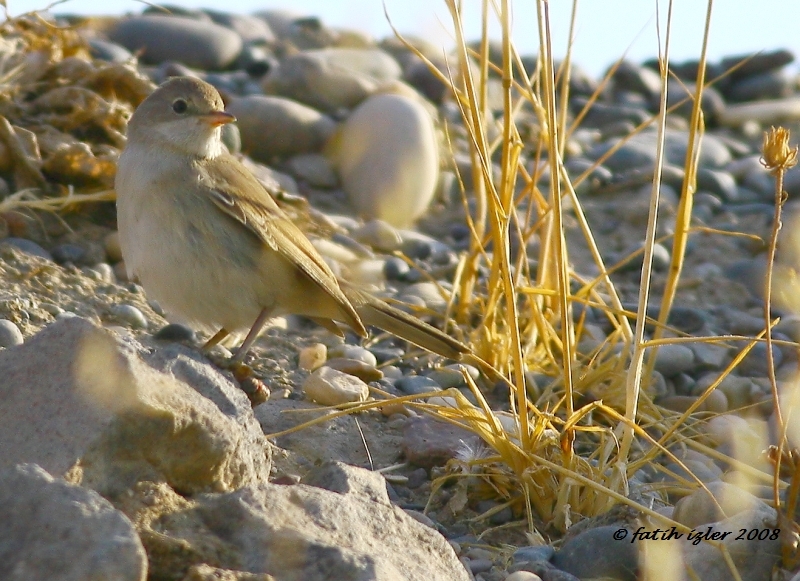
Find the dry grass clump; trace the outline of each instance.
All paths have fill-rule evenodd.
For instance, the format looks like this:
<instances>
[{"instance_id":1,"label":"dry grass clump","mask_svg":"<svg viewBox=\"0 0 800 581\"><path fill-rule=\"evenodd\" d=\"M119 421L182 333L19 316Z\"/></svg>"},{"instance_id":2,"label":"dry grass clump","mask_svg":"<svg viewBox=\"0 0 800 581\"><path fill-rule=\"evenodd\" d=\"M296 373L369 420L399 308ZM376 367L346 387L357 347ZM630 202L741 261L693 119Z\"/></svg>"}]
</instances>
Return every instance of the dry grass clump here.
<instances>
[{"instance_id":1,"label":"dry grass clump","mask_svg":"<svg viewBox=\"0 0 800 581\"><path fill-rule=\"evenodd\" d=\"M429 413L474 431L490 449L467 452L446 477L484 485L509 504L526 510L531 534L536 520L557 531L564 531L577 519L601 514L621 502L662 521L666 520L629 498L628 478L645 465L663 470L657 459L664 456L686 468L670 451L685 446L726 462L758 483L773 482L775 495L792 483L792 516L800 483L795 452L786 450L786 426L772 462L779 465L771 474L719 453L700 424L709 414L697 415L697 409L758 341L770 341L771 321L767 305L765 332L756 337L686 337L666 324L680 280L688 239L696 230L690 225L698 164L698 148L705 128L701 106L711 11L710 1L690 121L684 185L672 230L672 257L657 322L647 318L653 245L655 241L666 115L666 92L663 88L659 113L635 130L654 124L659 133L658 161L654 175L637 313L625 312L598 250L574 188L591 173L591 168L573 182L563 165L565 142L608 80L570 124L566 108L570 84L570 53L556 68L550 38L548 2L538 1L540 52L535 70L526 70L511 41L509 0L482 3L484 37L470 49L463 35L462 2L445 0L452 16L458 60L441 80L449 85L467 131L472 162L474 211L468 212L472 241L457 270L449 316L468 333L476 353L506 378L512 390L510 417L491 411L476 385L470 383L479 406L474 406L454 392L446 405L422 405ZM693 406L682 415L653 405L648 385L659 345L689 341L732 344L736 340L748 343ZM574 305L590 306L602 311L614 330L588 357L575 352L584 319L573 315ZM576 219L600 274L590 281L571 271L564 224L567 213ZM496 120L488 109L488 81L490 73L502 78L503 112ZM489 58L488 19L497 18L502 26L501 57ZM523 107L534 111L539 128L525 139L515 121ZM662 89L668 81L670 7L660 60ZM528 384L534 372L554 379L544 391ZM672 492L704 485L696 478L674 486ZM538 256L527 256L528 241L538 237ZM493 175L492 160L500 163L500 176ZM784 160L793 159L788 146L783 147ZM649 340L645 334L646 323L655 329ZM588 404L581 401L582 393L595 396ZM532 273L529 258L535 258L539 268ZM488 269L488 278L479 277L480 268ZM512 240L518 240L516 255L511 252ZM798 529L789 516L787 529ZM668 491L651 489L656 496Z\"/></svg>"},{"instance_id":2,"label":"dry grass clump","mask_svg":"<svg viewBox=\"0 0 800 581\"><path fill-rule=\"evenodd\" d=\"M22 208L55 209L78 202L113 200L112 188L119 152L124 147L126 122L133 110L152 90L153 84L138 72L133 64L112 64L92 59L85 39L75 29L58 27L36 12L5 20L0 26L0 172L11 177L13 195L0 202L0 213Z\"/></svg>"}]
</instances>

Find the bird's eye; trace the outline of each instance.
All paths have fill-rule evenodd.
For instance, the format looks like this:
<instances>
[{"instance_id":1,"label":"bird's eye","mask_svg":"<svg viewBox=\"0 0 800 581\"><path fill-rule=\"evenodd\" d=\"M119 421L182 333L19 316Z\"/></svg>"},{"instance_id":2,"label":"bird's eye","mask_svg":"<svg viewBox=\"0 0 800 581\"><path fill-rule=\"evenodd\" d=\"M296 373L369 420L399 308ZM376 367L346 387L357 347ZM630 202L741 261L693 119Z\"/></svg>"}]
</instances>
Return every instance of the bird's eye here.
<instances>
[{"instance_id":1,"label":"bird's eye","mask_svg":"<svg viewBox=\"0 0 800 581\"><path fill-rule=\"evenodd\" d=\"M172 108L175 113L182 114L186 112L188 108L188 105L186 101L182 99L177 99L172 103Z\"/></svg>"}]
</instances>

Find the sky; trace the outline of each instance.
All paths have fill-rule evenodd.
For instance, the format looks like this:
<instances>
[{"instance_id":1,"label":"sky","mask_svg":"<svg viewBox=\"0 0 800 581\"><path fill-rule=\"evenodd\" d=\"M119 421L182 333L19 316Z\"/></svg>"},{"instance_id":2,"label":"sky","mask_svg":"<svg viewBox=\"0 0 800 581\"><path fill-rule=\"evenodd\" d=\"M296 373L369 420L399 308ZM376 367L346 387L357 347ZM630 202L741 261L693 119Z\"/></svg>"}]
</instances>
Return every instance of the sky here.
<instances>
[{"instance_id":1,"label":"sky","mask_svg":"<svg viewBox=\"0 0 800 581\"><path fill-rule=\"evenodd\" d=\"M384 13L384 6L395 27L402 33L413 33L448 48L452 45L452 25L444 0L217 0L164 0L164 4L195 8L202 7L244 14L266 9L289 10L303 16L318 16L328 26L350 28L368 32L377 38L391 35L392 31ZM657 0L579 0L572 60L593 75L598 77L612 63L624 54L632 61L639 62L657 56L659 47L656 29ZM710 61L726 56L785 48L800 56L800 0L714 0L709 45ZM699 57L708 0L674 0L670 53L670 59L675 62ZM513 37L518 51L523 54L538 54L538 31L535 0L508 0L513 14ZM53 9L54 13L100 14L113 15L140 12L144 5L134 0L69 0ZM572 0L549 0L552 39L556 57L563 56L567 46L572 5ZM478 38L480 30L480 0L463 0L467 38ZM10 15L46 7L49 0L6 0ZM658 5L664 34L668 0L661 0ZM499 39L499 27L490 28Z\"/></svg>"}]
</instances>

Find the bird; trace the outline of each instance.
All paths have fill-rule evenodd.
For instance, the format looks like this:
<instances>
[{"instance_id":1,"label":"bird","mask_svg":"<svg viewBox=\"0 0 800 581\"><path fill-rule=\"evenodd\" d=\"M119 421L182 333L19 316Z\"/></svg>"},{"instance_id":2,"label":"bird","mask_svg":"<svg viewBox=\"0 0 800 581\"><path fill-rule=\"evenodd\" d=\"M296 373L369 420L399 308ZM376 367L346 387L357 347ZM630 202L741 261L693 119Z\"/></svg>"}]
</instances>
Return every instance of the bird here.
<instances>
[{"instance_id":1,"label":"bird","mask_svg":"<svg viewBox=\"0 0 800 581\"><path fill-rule=\"evenodd\" d=\"M230 362L241 363L267 321L274 316L290 314L302 315L341 335L340 322L364 338L369 324L428 350L456 361L470 349L463 343L417 318L360 289L338 279L305 234L284 213L267 190L223 144L220 127L237 120L225 110L220 94L211 84L193 77L172 77L152 92L136 109L128 122L127 142L119 158L115 182L118 232L122 254L129 278L138 279L148 296L189 324L218 331L202 347L206 352L231 333L250 329Z\"/></svg>"}]
</instances>

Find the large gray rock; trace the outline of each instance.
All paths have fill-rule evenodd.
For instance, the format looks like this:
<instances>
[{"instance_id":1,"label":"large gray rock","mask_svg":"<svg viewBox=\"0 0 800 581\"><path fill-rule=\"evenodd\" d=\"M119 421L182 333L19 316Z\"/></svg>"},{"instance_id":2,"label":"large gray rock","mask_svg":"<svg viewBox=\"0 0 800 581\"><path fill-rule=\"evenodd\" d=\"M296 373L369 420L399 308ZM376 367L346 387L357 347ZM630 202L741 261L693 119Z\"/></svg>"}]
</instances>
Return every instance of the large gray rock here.
<instances>
[{"instance_id":1,"label":"large gray rock","mask_svg":"<svg viewBox=\"0 0 800 581\"><path fill-rule=\"evenodd\" d=\"M208 528L230 545L240 548L242 561L253 571L270 573L285 581L456 581L470 578L445 539L437 532L419 523L397 507L391 505L385 495L381 502L353 494L340 494L305 485L287 486L264 484L229 494L206 497L197 509Z\"/></svg>"},{"instance_id":2,"label":"large gray rock","mask_svg":"<svg viewBox=\"0 0 800 581\"><path fill-rule=\"evenodd\" d=\"M402 73L399 65L387 52L377 49L327 48L325 49L304 51L284 58L278 67L265 78L263 86L266 93L285 96L325 111L335 111L341 108L351 108L357 105L384 83L398 80Z\"/></svg>"},{"instance_id":3,"label":"large gray rock","mask_svg":"<svg viewBox=\"0 0 800 581\"><path fill-rule=\"evenodd\" d=\"M271 451L241 390L188 349L174 346L164 350L152 349L146 364L138 353L146 351L132 339L123 340L81 318L75 317L53 323L21 346L0 352L0 447L5 451L0 458L0 468L26 462L36 462L55 475L69 471L69 478L109 495L117 493L144 479L163 481L184 493L231 490L268 479Z\"/></svg>"},{"instance_id":4,"label":"large gray rock","mask_svg":"<svg viewBox=\"0 0 800 581\"><path fill-rule=\"evenodd\" d=\"M60 581L144 581L147 575L147 560L144 549L130 520L95 492L55 479L35 464L25 464L0 471L0 578L6 581L30 581L37 580Z\"/></svg>"},{"instance_id":5,"label":"large gray rock","mask_svg":"<svg viewBox=\"0 0 800 581\"><path fill-rule=\"evenodd\" d=\"M267 574L284 581L467 581L468 574L445 539L436 531L420 523L389 502L384 478L376 473L336 463L327 463L307 475L308 485L261 484L231 493L198 495L191 498L182 497L164 484L140 483L118 501L119 506L135 523L150 557L150 578L198 580L197 564L208 563L225 573L224 579L263 580L249 575Z\"/></svg>"},{"instance_id":6,"label":"large gray rock","mask_svg":"<svg viewBox=\"0 0 800 581\"><path fill-rule=\"evenodd\" d=\"M230 29L212 22L184 17L147 14L123 19L109 33L110 39L132 51L143 50L142 57L146 62L159 63L172 60L180 62L188 66L205 70L214 70L223 69L231 65L242 50L242 39L237 33Z\"/></svg>"},{"instance_id":7,"label":"large gray rock","mask_svg":"<svg viewBox=\"0 0 800 581\"><path fill-rule=\"evenodd\" d=\"M237 124L240 130L243 151L259 162L270 163L275 156L284 156L319 151L336 129L336 124L332 119L311 108L286 98L272 96L253 95L245 97L233 99L226 109L237 117Z\"/></svg>"}]
</instances>

